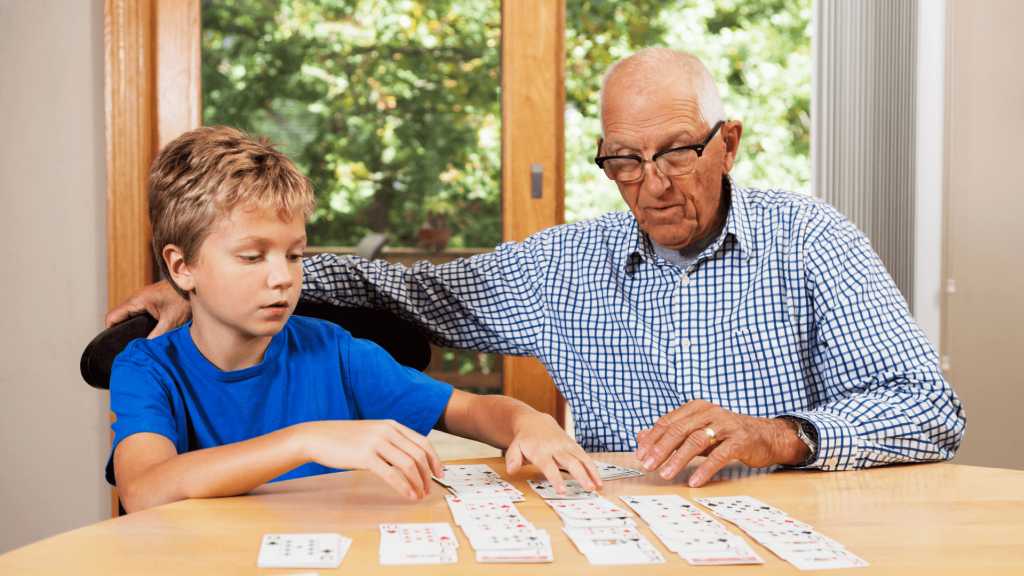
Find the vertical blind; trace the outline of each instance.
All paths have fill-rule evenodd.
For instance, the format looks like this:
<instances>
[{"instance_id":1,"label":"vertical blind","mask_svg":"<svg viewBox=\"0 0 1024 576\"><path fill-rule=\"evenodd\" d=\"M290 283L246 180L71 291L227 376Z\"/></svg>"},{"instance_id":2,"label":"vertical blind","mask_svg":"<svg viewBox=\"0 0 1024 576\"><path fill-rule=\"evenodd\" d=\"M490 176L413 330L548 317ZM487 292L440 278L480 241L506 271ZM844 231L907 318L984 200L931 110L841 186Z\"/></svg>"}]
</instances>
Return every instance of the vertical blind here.
<instances>
[{"instance_id":1,"label":"vertical blind","mask_svg":"<svg viewBox=\"0 0 1024 576\"><path fill-rule=\"evenodd\" d=\"M866 234L907 301L913 306L915 209L915 127L917 19L918 0L816 0L814 11L814 92L812 100L812 192L835 206Z\"/></svg>"}]
</instances>

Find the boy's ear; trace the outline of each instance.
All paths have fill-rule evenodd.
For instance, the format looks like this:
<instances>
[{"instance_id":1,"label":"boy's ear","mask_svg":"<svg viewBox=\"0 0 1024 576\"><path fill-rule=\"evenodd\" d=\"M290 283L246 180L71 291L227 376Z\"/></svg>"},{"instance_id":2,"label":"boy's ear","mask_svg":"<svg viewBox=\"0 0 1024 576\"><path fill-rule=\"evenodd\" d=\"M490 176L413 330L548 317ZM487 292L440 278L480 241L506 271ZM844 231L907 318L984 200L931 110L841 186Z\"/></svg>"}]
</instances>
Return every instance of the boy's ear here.
<instances>
[{"instance_id":1,"label":"boy's ear","mask_svg":"<svg viewBox=\"0 0 1024 576\"><path fill-rule=\"evenodd\" d=\"M176 245L172 244L166 244L162 251L162 256L172 280L179 288L185 292L192 293L195 289L195 282L190 268L185 260L183 251Z\"/></svg>"}]
</instances>

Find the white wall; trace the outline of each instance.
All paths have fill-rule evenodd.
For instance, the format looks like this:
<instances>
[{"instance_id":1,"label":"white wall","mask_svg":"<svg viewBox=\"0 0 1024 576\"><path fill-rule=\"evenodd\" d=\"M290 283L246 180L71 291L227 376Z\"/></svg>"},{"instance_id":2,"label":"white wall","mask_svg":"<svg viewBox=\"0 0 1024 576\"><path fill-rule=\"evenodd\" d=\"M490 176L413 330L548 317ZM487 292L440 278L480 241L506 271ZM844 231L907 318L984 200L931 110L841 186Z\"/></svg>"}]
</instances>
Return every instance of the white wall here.
<instances>
[{"instance_id":1,"label":"white wall","mask_svg":"<svg viewBox=\"0 0 1024 576\"><path fill-rule=\"evenodd\" d=\"M100 520L109 515L109 494L102 476L108 443L107 396L84 385L78 373L79 353L101 326L106 301L105 260L105 154L103 76L103 0L0 0L0 271L0 304L0 493L0 553L50 535Z\"/></svg>"}]
</instances>

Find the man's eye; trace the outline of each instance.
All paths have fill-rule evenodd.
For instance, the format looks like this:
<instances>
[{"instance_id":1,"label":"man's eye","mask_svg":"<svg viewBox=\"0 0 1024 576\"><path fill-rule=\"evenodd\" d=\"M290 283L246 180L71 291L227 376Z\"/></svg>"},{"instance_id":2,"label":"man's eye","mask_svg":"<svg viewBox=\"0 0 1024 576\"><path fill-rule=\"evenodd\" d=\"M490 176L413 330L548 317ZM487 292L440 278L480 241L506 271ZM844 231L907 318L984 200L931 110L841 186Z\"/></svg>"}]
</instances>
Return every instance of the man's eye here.
<instances>
[{"instance_id":1,"label":"man's eye","mask_svg":"<svg viewBox=\"0 0 1024 576\"><path fill-rule=\"evenodd\" d=\"M300 261L301 261L302 257L302 256L301 252L297 254L289 254L288 257L289 261L295 262Z\"/></svg>"},{"instance_id":2,"label":"man's eye","mask_svg":"<svg viewBox=\"0 0 1024 576\"><path fill-rule=\"evenodd\" d=\"M262 256L258 254L242 254L238 256L242 261L251 263L258 262Z\"/></svg>"}]
</instances>

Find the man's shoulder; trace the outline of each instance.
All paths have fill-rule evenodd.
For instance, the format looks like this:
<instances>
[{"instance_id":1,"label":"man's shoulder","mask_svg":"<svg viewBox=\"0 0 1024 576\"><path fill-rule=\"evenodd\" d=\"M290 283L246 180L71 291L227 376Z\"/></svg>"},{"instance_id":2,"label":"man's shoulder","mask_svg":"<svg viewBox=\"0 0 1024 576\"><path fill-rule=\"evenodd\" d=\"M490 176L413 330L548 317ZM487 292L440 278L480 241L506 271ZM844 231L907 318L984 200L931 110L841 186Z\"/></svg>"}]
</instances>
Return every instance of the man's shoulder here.
<instances>
[{"instance_id":1,"label":"man's shoulder","mask_svg":"<svg viewBox=\"0 0 1024 576\"><path fill-rule=\"evenodd\" d=\"M837 210L826 201L806 193L799 193L776 189L761 189L739 188L746 211L746 216L753 228L774 234L784 233L790 236L805 237L815 236L826 230L849 225L848 220Z\"/></svg>"}]
</instances>

